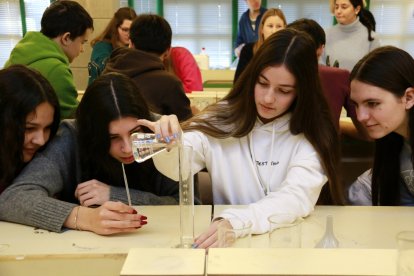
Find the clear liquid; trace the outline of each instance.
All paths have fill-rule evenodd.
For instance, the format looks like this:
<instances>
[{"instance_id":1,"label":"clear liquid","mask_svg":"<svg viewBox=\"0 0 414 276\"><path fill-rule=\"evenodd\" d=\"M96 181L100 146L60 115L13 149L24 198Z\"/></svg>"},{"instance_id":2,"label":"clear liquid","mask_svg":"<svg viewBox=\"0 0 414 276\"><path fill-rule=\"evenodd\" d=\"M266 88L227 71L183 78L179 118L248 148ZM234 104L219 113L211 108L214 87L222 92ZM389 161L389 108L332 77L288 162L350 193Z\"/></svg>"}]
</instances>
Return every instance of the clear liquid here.
<instances>
[{"instance_id":1,"label":"clear liquid","mask_svg":"<svg viewBox=\"0 0 414 276\"><path fill-rule=\"evenodd\" d=\"M192 148L190 147L181 145L180 141L174 141L168 144L163 139L157 139L153 133L132 133L131 138L133 155L136 162L143 162L151 158L155 155L167 149L178 146L179 151L178 152L177 159L175 163L178 168L180 215L180 244L176 247L191 248L194 242L194 201L193 176L191 168L192 154Z\"/></svg>"},{"instance_id":2,"label":"clear liquid","mask_svg":"<svg viewBox=\"0 0 414 276\"><path fill-rule=\"evenodd\" d=\"M179 159L179 184L180 206L180 240L182 248L191 248L194 242L194 201L193 180L193 176L191 168L192 148L184 146L180 148Z\"/></svg>"},{"instance_id":3,"label":"clear liquid","mask_svg":"<svg viewBox=\"0 0 414 276\"><path fill-rule=\"evenodd\" d=\"M154 133L134 133L131 135L132 147L133 155L136 162L140 163L145 161L151 158L158 153L163 151L167 149L168 147L167 143L156 138Z\"/></svg>"}]
</instances>

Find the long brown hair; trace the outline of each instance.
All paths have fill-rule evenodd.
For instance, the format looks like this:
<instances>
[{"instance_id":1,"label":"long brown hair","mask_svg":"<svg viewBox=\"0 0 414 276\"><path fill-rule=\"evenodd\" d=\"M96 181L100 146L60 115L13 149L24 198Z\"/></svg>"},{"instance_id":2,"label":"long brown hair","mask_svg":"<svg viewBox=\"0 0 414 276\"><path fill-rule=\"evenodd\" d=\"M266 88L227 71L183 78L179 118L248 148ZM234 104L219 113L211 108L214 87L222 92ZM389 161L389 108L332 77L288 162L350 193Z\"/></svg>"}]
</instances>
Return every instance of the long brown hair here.
<instances>
[{"instance_id":1,"label":"long brown hair","mask_svg":"<svg viewBox=\"0 0 414 276\"><path fill-rule=\"evenodd\" d=\"M254 92L255 86L262 71L271 66L279 66L284 65L296 79L295 89L297 96L290 108L291 113L290 130L293 135L303 133L319 154L324 169L328 177L329 185L325 185L323 192L318 203L333 204L344 204L344 191L339 179L339 138L334 124L332 120L329 108L322 91L318 73L318 64L316 56L316 46L308 34L291 29L284 29L270 36L260 48L227 96L217 103L209 106L205 110L183 123L182 130L198 130L206 134L217 138L240 137L248 135L253 129L258 113L255 105Z\"/></svg>"},{"instance_id":2,"label":"long brown hair","mask_svg":"<svg viewBox=\"0 0 414 276\"><path fill-rule=\"evenodd\" d=\"M126 45L121 45L120 43L118 31L118 27L121 26L124 20L132 20L137 17L136 13L132 8L126 7L118 9L115 13L113 17L104 30L100 35L93 39L90 43L92 47L98 42L103 41L111 42L113 49Z\"/></svg>"},{"instance_id":3,"label":"long brown hair","mask_svg":"<svg viewBox=\"0 0 414 276\"><path fill-rule=\"evenodd\" d=\"M280 18L283 22L285 27L286 27L287 23L286 19L282 10L277 8L269 8L263 15L259 26L258 33L258 39L256 43L254 44L253 49L253 51L254 55L263 43L265 39L264 40L264 35L262 34L263 30L263 27L266 21L269 17L276 16Z\"/></svg>"}]
</instances>

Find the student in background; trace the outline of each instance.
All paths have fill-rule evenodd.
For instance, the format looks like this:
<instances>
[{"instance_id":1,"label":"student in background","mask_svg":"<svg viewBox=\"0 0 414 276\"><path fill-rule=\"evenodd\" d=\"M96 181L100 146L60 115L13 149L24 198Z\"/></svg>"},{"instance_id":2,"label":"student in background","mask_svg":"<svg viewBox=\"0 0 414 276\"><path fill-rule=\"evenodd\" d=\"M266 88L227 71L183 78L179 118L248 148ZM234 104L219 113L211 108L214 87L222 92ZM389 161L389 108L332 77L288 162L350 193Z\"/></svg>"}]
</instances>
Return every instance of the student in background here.
<instances>
[{"instance_id":1,"label":"student in background","mask_svg":"<svg viewBox=\"0 0 414 276\"><path fill-rule=\"evenodd\" d=\"M335 16L338 23L334 26L327 29L326 34L327 41L324 54L322 61L328 65L351 70L358 61L365 55L381 45L379 39L374 31L375 25L372 14L365 9L363 0L330 0L331 7L331 11Z\"/></svg>"},{"instance_id":2,"label":"student in background","mask_svg":"<svg viewBox=\"0 0 414 276\"><path fill-rule=\"evenodd\" d=\"M246 0L249 9L243 13L239 21L238 28L237 37L235 47L235 53L236 57L240 57L241 50L245 44L250 43L256 42L258 39L258 31L260 22L263 15L267 9L261 6L261 0Z\"/></svg>"},{"instance_id":3,"label":"student in background","mask_svg":"<svg viewBox=\"0 0 414 276\"><path fill-rule=\"evenodd\" d=\"M358 205L390 206L403 205L414 205L413 157L412 152L414 141L414 107L414 60L408 52L392 46L386 46L374 50L358 62L351 73L351 99L355 102L358 119L366 128L369 136L376 141L373 169L364 173L349 189L349 199L351 204Z\"/></svg>"},{"instance_id":4,"label":"student in background","mask_svg":"<svg viewBox=\"0 0 414 276\"><path fill-rule=\"evenodd\" d=\"M41 32L28 32L18 43L12 51L9 60L6 62L5 67L15 64L22 64L37 70L49 81L57 95L59 100L61 119L72 117L78 104L77 98L78 96L77 90L74 84L72 72L70 68L70 64L83 50L83 46L88 40L93 28L93 21L89 14L81 5L74 1L54 1L45 11L41 20Z\"/></svg>"},{"instance_id":5,"label":"student in background","mask_svg":"<svg viewBox=\"0 0 414 276\"><path fill-rule=\"evenodd\" d=\"M185 120L192 116L192 112L190 106L190 101L185 94L181 81L176 77L166 71L163 62L168 57L171 45L172 31L168 22L160 16L152 14L141 14L132 22L130 30L130 37L131 43L129 48L118 48L114 50L104 72L116 72L125 74L133 79L153 111L164 115L175 114L181 120Z\"/></svg>"},{"instance_id":6,"label":"student in background","mask_svg":"<svg viewBox=\"0 0 414 276\"><path fill-rule=\"evenodd\" d=\"M259 26L258 35L259 38L256 42L248 43L245 45L241 51L233 82L236 82L240 75L244 70L254 55L266 39L271 35L276 32L280 30L285 28L287 23L284 15L282 10L274 8L271 8L265 12L262 18Z\"/></svg>"},{"instance_id":7,"label":"student in background","mask_svg":"<svg viewBox=\"0 0 414 276\"><path fill-rule=\"evenodd\" d=\"M13 65L0 71L0 177L0 193L11 184L13 180L26 165L35 155L37 151L42 151L47 143L56 133L60 119L58 99L49 82L39 73L22 65Z\"/></svg>"},{"instance_id":8,"label":"student in background","mask_svg":"<svg viewBox=\"0 0 414 276\"><path fill-rule=\"evenodd\" d=\"M203 87L202 78L200 70L191 52L183 47L172 47L168 56L164 61L165 66L168 72L172 73L180 79L183 85L184 90L186 93L190 93L193 91L202 91Z\"/></svg>"},{"instance_id":9,"label":"student in background","mask_svg":"<svg viewBox=\"0 0 414 276\"><path fill-rule=\"evenodd\" d=\"M350 74L348 70L326 66L319 64L319 75L324 93L330 108L333 120L338 129L341 133L362 138L366 138L367 136L366 131L357 119L354 105L350 102L350 82L349 80ZM310 35L316 43L317 49L316 53L318 60L323 52L326 40L323 28L315 21L311 19L304 19L299 19L287 25L288 28L293 28L299 31L303 31ZM340 120L342 108L345 108L348 116L352 119L352 123L346 123Z\"/></svg>"},{"instance_id":10,"label":"student in background","mask_svg":"<svg viewBox=\"0 0 414 276\"><path fill-rule=\"evenodd\" d=\"M215 217L209 229L196 239L195 246L202 248L217 246L217 227L219 218L228 219L232 224L232 218L237 218L243 221L249 220L253 223L252 230L255 235L270 231L267 217L276 212L289 212L299 217L308 215L312 212L317 201L322 204L344 204L344 191L338 179L339 151L338 136L319 82L315 43L307 34L291 29L285 29L274 34L266 40L229 94L217 103L210 106L183 124L183 144L193 146L193 173L206 168L211 177L214 204L235 204L247 205L247 208L227 209ZM155 123L146 122L148 126L163 136L179 133L180 127L176 119L169 117ZM168 176L171 172L163 165L169 163L170 152L163 152L154 157L155 166Z\"/></svg>"},{"instance_id":11,"label":"student in background","mask_svg":"<svg viewBox=\"0 0 414 276\"><path fill-rule=\"evenodd\" d=\"M91 84L104 70L107 60L110 56L113 50L120 47L128 47L130 42L129 37L130 26L133 19L137 16L134 10L128 7L122 7L116 11L113 17L101 34L91 41L91 45L93 48L90 61L88 65L89 75L88 84Z\"/></svg>"},{"instance_id":12,"label":"student in background","mask_svg":"<svg viewBox=\"0 0 414 276\"><path fill-rule=\"evenodd\" d=\"M138 214L135 209L127 205L128 200L123 175L123 166L129 184L132 205L178 204L178 184L161 175L155 168L151 160L139 164L135 162L132 152L130 136L133 132L144 131L138 123L137 119L153 119L147 106L139 90L131 79L121 74L111 73L99 77L88 87L77 111L76 120L64 120L61 124L58 134L43 152L35 157L9 187L0 196L0 219L33 226L52 231L59 232L65 227L73 229L90 231L104 235L134 231L146 224L146 217Z\"/></svg>"}]
</instances>

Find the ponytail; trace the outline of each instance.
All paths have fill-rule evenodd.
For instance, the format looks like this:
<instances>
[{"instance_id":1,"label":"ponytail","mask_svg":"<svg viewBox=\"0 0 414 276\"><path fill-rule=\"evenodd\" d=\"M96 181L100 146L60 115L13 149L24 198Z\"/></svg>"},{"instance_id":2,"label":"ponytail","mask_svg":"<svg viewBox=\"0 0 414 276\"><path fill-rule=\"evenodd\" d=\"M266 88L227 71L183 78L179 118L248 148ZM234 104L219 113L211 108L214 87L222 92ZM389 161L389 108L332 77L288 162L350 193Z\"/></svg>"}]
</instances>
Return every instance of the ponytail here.
<instances>
[{"instance_id":1,"label":"ponytail","mask_svg":"<svg viewBox=\"0 0 414 276\"><path fill-rule=\"evenodd\" d=\"M367 29L368 31L368 39L369 41L373 41L374 39L372 36L372 31L375 31L376 26L376 22L374 17L372 13L367 9L365 8L361 8L360 12L358 14L360 21Z\"/></svg>"}]
</instances>

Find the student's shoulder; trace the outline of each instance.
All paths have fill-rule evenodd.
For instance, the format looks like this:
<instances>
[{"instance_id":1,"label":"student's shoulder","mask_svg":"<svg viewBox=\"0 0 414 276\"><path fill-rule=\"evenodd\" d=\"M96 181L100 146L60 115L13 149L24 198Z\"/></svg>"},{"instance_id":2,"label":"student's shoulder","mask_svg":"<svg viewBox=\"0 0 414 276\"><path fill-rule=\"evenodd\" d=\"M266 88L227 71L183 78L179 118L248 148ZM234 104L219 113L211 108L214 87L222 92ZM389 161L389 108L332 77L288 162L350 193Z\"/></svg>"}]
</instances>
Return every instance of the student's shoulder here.
<instances>
[{"instance_id":1,"label":"student's shoulder","mask_svg":"<svg viewBox=\"0 0 414 276\"><path fill-rule=\"evenodd\" d=\"M76 127L75 120L71 119L66 119L61 122L58 130L55 136L49 143L44 152L47 155L56 153L60 155L65 155L72 151L67 149L74 149L77 142L77 132Z\"/></svg>"},{"instance_id":2,"label":"student's shoulder","mask_svg":"<svg viewBox=\"0 0 414 276\"><path fill-rule=\"evenodd\" d=\"M319 72L322 78L335 77L337 77L343 79L349 80L350 74L350 73L348 70L341 68L327 66L323 65L319 65Z\"/></svg>"},{"instance_id":3,"label":"student's shoulder","mask_svg":"<svg viewBox=\"0 0 414 276\"><path fill-rule=\"evenodd\" d=\"M75 119L65 119L61 121L58 131L57 136L64 137L69 137L76 136L77 134L77 130L76 123Z\"/></svg>"},{"instance_id":4,"label":"student's shoulder","mask_svg":"<svg viewBox=\"0 0 414 276\"><path fill-rule=\"evenodd\" d=\"M92 55L100 54L103 53L108 54L108 56L109 56L113 49L112 44L108 42L104 41L98 41L93 47L92 51Z\"/></svg>"},{"instance_id":5,"label":"student's shoulder","mask_svg":"<svg viewBox=\"0 0 414 276\"><path fill-rule=\"evenodd\" d=\"M249 18L249 9L248 9L244 12L243 12L240 18L240 22L241 21L243 20L241 19L246 20Z\"/></svg>"},{"instance_id":6,"label":"student's shoulder","mask_svg":"<svg viewBox=\"0 0 414 276\"><path fill-rule=\"evenodd\" d=\"M112 51L112 44L110 42L104 41L98 41L98 43L97 41L93 47L93 49L111 49Z\"/></svg>"}]
</instances>

